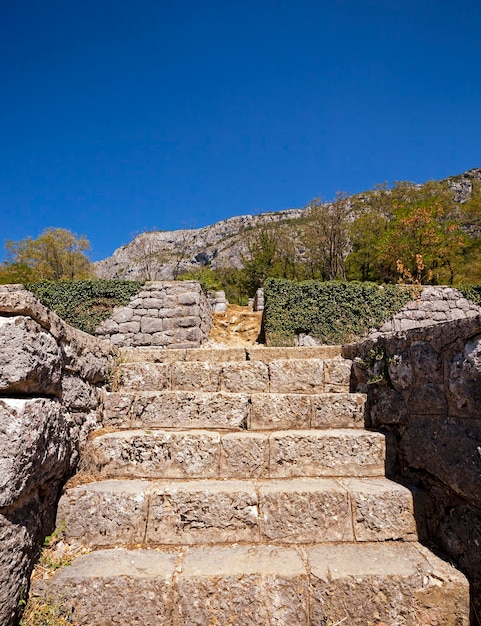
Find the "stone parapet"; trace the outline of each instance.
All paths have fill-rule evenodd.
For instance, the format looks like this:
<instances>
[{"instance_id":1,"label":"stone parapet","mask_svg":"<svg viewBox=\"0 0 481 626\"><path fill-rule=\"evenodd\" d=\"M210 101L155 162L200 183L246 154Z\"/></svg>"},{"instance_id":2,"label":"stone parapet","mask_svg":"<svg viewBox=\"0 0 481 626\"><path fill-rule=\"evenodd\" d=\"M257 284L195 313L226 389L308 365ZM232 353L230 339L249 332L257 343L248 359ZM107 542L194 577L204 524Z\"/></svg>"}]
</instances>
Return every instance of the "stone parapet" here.
<instances>
[{"instance_id":1,"label":"stone parapet","mask_svg":"<svg viewBox=\"0 0 481 626\"><path fill-rule=\"evenodd\" d=\"M197 348L208 339L212 322L212 312L208 301L199 283L192 281L165 281L147 283L141 292L132 297L128 305L114 309L113 315L98 327L96 333L116 346L122 347L139 346L152 346L166 348Z\"/></svg>"}]
</instances>

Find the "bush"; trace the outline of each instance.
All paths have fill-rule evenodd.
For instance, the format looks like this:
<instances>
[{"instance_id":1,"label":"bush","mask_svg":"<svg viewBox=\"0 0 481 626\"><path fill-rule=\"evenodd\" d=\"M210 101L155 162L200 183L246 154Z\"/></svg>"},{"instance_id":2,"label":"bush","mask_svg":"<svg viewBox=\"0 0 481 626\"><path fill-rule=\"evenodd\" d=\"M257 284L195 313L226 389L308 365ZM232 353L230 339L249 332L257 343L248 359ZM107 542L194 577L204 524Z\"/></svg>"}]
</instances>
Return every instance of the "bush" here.
<instances>
[{"instance_id":1,"label":"bush","mask_svg":"<svg viewBox=\"0 0 481 626\"><path fill-rule=\"evenodd\" d=\"M463 285L456 287L466 298L481 307L481 285Z\"/></svg>"},{"instance_id":2,"label":"bush","mask_svg":"<svg viewBox=\"0 0 481 626\"><path fill-rule=\"evenodd\" d=\"M45 306L54 311L63 319L71 325L84 331L93 334L97 326L111 315L114 307L126 305L132 296L139 292L143 284L142 282L113 280L78 280L76 281L44 281L32 283L25 283L25 288L32 292Z\"/></svg>"},{"instance_id":3,"label":"bush","mask_svg":"<svg viewBox=\"0 0 481 626\"><path fill-rule=\"evenodd\" d=\"M287 280L270 278L264 282L265 302L264 325L267 345L294 345L296 336L302 333L308 334L326 344L341 344L356 340L367 335L372 327L378 327L402 309L413 296L415 288L392 285L380 286L372 283L356 282L322 282L313 280L297 283Z\"/></svg>"}]
</instances>

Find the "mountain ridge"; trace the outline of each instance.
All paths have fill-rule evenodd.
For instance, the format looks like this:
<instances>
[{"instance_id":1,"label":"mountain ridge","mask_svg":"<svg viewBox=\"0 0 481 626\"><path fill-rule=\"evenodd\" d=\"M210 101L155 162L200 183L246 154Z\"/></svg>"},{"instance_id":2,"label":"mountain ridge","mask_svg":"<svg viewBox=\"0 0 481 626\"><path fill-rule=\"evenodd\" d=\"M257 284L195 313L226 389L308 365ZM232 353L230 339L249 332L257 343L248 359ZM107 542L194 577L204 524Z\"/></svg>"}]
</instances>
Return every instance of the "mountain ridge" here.
<instances>
[{"instance_id":1,"label":"mountain ridge","mask_svg":"<svg viewBox=\"0 0 481 626\"><path fill-rule=\"evenodd\" d=\"M116 249L110 257L94 263L95 272L98 278L117 279L129 279L170 280L187 271L194 270L207 265L214 269L221 267L241 268L242 264L242 256L247 250L242 234L261 225L277 222L287 222L300 219L305 215L306 207L249 215L234 216L201 228L146 232L138 235L129 243ZM429 182L446 183L453 194L453 202L463 204L470 196L473 189L473 180L481 181L481 168L473 168L459 174L448 177L439 181L431 181L414 185L420 189ZM361 198L372 190L350 195L350 199Z\"/></svg>"}]
</instances>

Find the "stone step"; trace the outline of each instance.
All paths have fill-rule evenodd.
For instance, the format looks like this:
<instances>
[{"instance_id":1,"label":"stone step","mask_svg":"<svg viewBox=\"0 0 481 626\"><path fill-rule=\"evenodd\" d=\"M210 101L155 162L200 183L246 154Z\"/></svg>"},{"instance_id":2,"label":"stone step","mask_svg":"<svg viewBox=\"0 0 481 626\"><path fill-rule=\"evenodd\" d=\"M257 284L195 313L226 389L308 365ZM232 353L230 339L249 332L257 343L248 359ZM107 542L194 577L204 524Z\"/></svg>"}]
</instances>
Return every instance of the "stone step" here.
<instances>
[{"instance_id":1,"label":"stone step","mask_svg":"<svg viewBox=\"0 0 481 626\"><path fill-rule=\"evenodd\" d=\"M196 428L237 430L241 429L260 430L319 428L364 428L364 417L365 395L354 393L291 394L164 391L155 392L151 391L129 392L106 392L104 396L104 427L109 428L180 428L189 429Z\"/></svg>"},{"instance_id":2,"label":"stone step","mask_svg":"<svg viewBox=\"0 0 481 626\"><path fill-rule=\"evenodd\" d=\"M320 359L333 358L341 356L342 346L338 345L324 345L315 347L280 347L248 346L244 348L210 348L188 349L170 349L150 347L128 348L120 348L121 362L151 362L198 361L210 362L247 361L261 361L265 363L279 359L309 359L316 358Z\"/></svg>"},{"instance_id":3,"label":"stone step","mask_svg":"<svg viewBox=\"0 0 481 626\"><path fill-rule=\"evenodd\" d=\"M348 392L352 362L338 357L330 359L279 359L265 363L259 360L253 361L212 362L196 361L164 362L160 363L144 362L120 363L117 373L117 383L125 390L134 391L155 390L214 392L245 392L299 393Z\"/></svg>"},{"instance_id":4,"label":"stone step","mask_svg":"<svg viewBox=\"0 0 481 626\"><path fill-rule=\"evenodd\" d=\"M269 432L234 432L191 430L139 430L119 431L100 435L91 440L83 455L83 464L90 474L105 478L183 479L204 478L234 478L238 479L287 477L292 476L347 476L384 475L384 435L367 431L343 429L333 429L324 431L297 431L285 430Z\"/></svg>"},{"instance_id":5,"label":"stone step","mask_svg":"<svg viewBox=\"0 0 481 626\"><path fill-rule=\"evenodd\" d=\"M176 481L108 480L90 483L68 489L60 500L57 518L58 526L63 528L67 540L75 540L92 547L146 544L150 546L208 544L232 542L289 543L301 544L321 542L365 542L395 540L413 541L419 538L414 512L413 492L405 487L384 478L368 479L314 479L299 478L291 480L210 480ZM422 530L423 511L417 496L416 516Z\"/></svg>"},{"instance_id":6,"label":"stone step","mask_svg":"<svg viewBox=\"0 0 481 626\"><path fill-rule=\"evenodd\" d=\"M37 580L32 593L58 599L68 614L72 611L79 626L123 626L137 624L144 626L232 626L312 626L344 624L351 626L385 625L390 626L469 626L469 589L467 580L461 573L417 543L388 542L384 543L316 545L302 549L291 547L256 545L206 546L168 551L115 549L97 551L77 558L70 566L59 569L50 580Z\"/></svg>"}]
</instances>

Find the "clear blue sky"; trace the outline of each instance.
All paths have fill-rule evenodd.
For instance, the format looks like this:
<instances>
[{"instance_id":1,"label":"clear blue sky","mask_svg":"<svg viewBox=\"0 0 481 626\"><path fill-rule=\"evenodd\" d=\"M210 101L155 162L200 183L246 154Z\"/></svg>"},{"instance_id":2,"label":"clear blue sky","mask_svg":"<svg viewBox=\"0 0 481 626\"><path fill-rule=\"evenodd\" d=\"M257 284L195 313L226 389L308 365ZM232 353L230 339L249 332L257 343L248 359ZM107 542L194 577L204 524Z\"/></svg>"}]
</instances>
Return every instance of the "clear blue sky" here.
<instances>
[{"instance_id":1,"label":"clear blue sky","mask_svg":"<svg viewBox=\"0 0 481 626\"><path fill-rule=\"evenodd\" d=\"M358 192L384 181L438 179L481 165L481 3L477 0L235 0L21 0L3 3L0 24L0 175L1 240L37 237L46 226L63 227L90 238L94 260L106 257L140 231L205 225L235 215L304 206L312 197L332 198L337 191Z\"/></svg>"}]
</instances>

